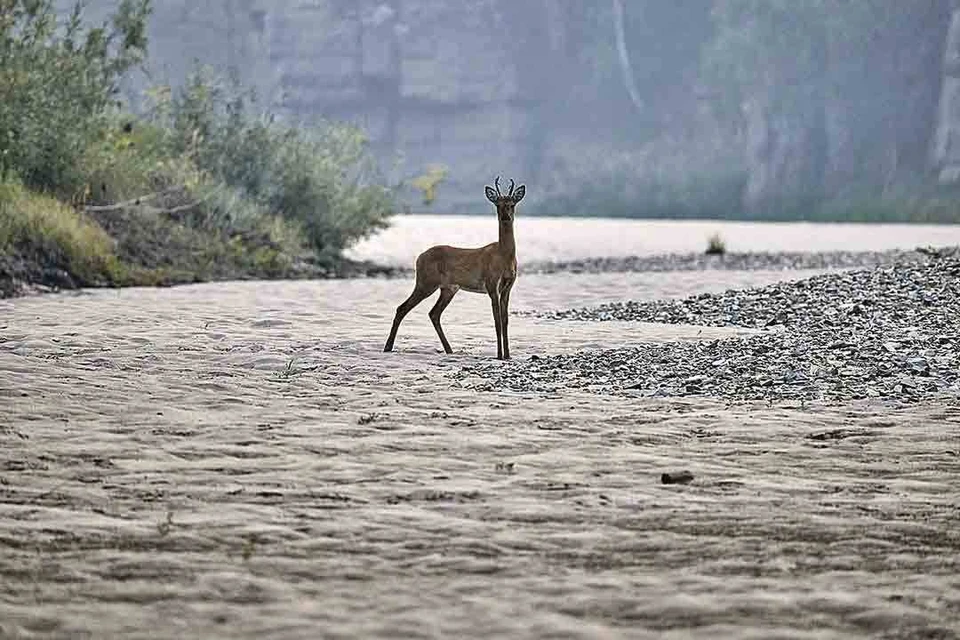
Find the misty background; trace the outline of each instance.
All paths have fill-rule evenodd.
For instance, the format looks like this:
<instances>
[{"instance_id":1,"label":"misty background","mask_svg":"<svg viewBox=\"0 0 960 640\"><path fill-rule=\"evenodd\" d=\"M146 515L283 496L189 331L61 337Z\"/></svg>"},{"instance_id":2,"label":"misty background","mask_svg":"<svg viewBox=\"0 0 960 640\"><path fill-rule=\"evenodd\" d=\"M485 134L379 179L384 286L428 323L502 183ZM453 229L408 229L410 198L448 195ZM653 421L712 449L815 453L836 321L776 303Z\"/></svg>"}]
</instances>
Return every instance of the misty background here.
<instances>
[{"instance_id":1,"label":"misty background","mask_svg":"<svg viewBox=\"0 0 960 640\"><path fill-rule=\"evenodd\" d=\"M386 178L406 183L402 199L408 211L446 213L488 212L481 188L498 174L528 184L527 211L544 214L692 218L957 221L956 184L960 178L960 8L949 0L583 0L168 0L156 4L149 26L148 74L127 80L124 90L134 106L148 84L182 82L198 60L256 90L263 108L288 121L339 120L363 126ZM95 17L112 9L110 0L91 0L88 12Z\"/></svg>"}]
</instances>

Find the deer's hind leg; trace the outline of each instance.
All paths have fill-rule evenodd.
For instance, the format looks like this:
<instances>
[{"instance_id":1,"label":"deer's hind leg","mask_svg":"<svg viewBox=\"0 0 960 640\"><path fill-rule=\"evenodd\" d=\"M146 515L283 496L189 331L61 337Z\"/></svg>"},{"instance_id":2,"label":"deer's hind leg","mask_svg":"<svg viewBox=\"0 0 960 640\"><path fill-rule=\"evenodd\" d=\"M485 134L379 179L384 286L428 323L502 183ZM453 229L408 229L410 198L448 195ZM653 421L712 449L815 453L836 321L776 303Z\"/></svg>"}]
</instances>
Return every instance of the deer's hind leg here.
<instances>
[{"instance_id":1,"label":"deer's hind leg","mask_svg":"<svg viewBox=\"0 0 960 640\"><path fill-rule=\"evenodd\" d=\"M389 352L393 350L397 332L401 323L404 318L412 309L435 291L439 285L428 285L418 281L413 292L397 309L389 336L384 347L384 352Z\"/></svg>"},{"instance_id":2,"label":"deer's hind leg","mask_svg":"<svg viewBox=\"0 0 960 640\"><path fill-rule=\"evenodd\" d=\"M440 295L434 306L428 314L437 332L443 347L447 354L453 353L452 349L443 332L440 321L440 316L456 294L459 288L445 286L440 288Z\"/></svg>"}]
</instances>

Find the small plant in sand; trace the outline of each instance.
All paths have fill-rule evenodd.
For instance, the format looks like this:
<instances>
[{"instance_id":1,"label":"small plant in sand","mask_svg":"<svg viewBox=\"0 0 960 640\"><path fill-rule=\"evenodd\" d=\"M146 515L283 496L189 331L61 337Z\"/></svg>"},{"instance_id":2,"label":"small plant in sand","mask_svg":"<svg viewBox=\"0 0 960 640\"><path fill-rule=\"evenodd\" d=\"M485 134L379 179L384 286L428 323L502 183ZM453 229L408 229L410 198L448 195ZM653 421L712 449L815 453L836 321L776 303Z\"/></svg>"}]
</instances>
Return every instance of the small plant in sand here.
<instances>
[{"instance_id":1,"label":"small plant in sand","mask_svg":"<svg viewBox=\"0 0 960 640\"><path fill-rule=\"evenodd\" d=\"M175 524L173 521L173 511L168 511L166 515L166 519L157 523L157 528L158 532L161 537L166 537L170 533L173 528Z\"/></svg>"},{"instance_id":2,"label":"small plant in sand","mask_svg":"<svg viewBox=\"0 0 960 640\"><path fill-rule=\"evenodd\" d=\"M273 378L278 381L288 381L298 376L308 372L316 371L320 365L310 365L304 366L297 364L297 357L291 357L286 363L282 369L274 373Z\"/></svg>"},{"instance_id":3,"label":"small plant in sand","mask_svg":"<svg viewBox=\"0 0 960 640\"><path fill-rule=\"evenodd\" d=\"M719 233L713 233L708 239L707 249L705 250L706 255L724 255L726 252L726 245Z\"/></svg>"},{"instance_id":4,"label":"small plant in sand","mask_svg":"<svg viewBox=\"0 0 960 640\"><path fill-rule=\"evenodd\" d=\"M276 379L281 380L289 380L303 373L304 370L300 368L296 365L296 358L290 358L283 368L275 374Z\"/></svg>"},{"instance_id":5,"label":"small plant in sand","mask_svg":"<svg viewBox=\"0 0 960 640\"><path fill-rule=\"evenodd\" d=\"M250 534L245 537L245 540L241 552L243 560L247 562L252 558L257 546L260 542L259 538L257 534Z\"/></svg>"},{"instance_id":6,"label":"small plant in sand","mask_svg":"<svg viewBox=\"0 0 960 640\"><path fill-rule=\"evenodd\" d=\"M509 475L515 473L515 462L499 461L495 463L495 472Z\"/></svg>"}]
</instances>

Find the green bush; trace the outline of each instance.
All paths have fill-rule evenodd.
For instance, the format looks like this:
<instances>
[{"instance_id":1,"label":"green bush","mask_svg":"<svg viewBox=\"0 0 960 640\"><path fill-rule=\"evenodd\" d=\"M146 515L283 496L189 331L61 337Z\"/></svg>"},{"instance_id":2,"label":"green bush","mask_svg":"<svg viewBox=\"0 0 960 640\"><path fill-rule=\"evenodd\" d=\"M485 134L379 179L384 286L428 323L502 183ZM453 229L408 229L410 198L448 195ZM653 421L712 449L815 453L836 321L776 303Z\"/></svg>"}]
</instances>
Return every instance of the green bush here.
<instances>
[{"instance_id":1,"label":"green bush","mask_svg":"<svg viewBox=\"0 0 960 640\"><path fill-rule=\"evenodd\" d=\"M124 74L144 59L150 0L120 0L112 18L100 27L85 28L79 3L67 20L58 20L53 0L0 0L0 181L4 186L3 216L0 220L0 285L39 273L63 272L69 276L53 286L102 283L129 284L179 282L224 277L280 277L300 273L310 260L334 266L345 246L384 225L394 208L392 191L379 185L363 134L357 129L327 122L308 130L278 123L256 111L256 100L236 86L219 84L208 72L198 71L180 91L157 87L149 111L139 116L123 112L116 90Z\"/></svg>"},{"instance_id":2,"label":"green bush","mask_svg":"<svg viewBox=\"0 0 960 640\"><path fill-rule=\"evenodd\" d=\"M54 287L159 285L248 276L279 277L290 275L296 266L288 242L282 237L287 227L271 228L266 220L248 234L229 236L221 232L197 228L179 222L163 212L154 210L120 209L97 211L87 215L51 197L31 192L14 181L0 182L0 296L17 293L10 280L26 281Z\"/></svg>"},{"instance_id":3,"label":"green bush","mask_svg":"<svg viewBox=\"0 0 960 640\"><path fill-rule=\"evenodd\" d=\"M93 217L115 242L117 256L125 268L121 284L170 284L228 278L233 279L248 277L288 277L296 272L296 257L283 242L276 239L275 230L265 226L244 234L230 235L181 223L161 211L151 210L120 209L112 211L94 213Z\"/></svg>"},{"instance_id":4,"label":"green bush","mask_svg":"<svg viewBox=\"0 0 960 640\"><path fill-rule=\"evenodd\" d=\"M387 218L395 212L393 191L376 183L376 166L367 149L367 140L361 131L348 125L322 122L313 127L298 127L282 124L258 111L255 98L235 85L220 82L207 70L198 68L178 92L155 90L148 117L151 123L169 134L169 154L186 156L212 180L221 183L264 210L296 223L303 231L311 247L321 256L333 256L353 242L386 225Z\"/></svg>"},{"instance_id":5,"label":"green bush","mask_svg":"<svg viewBox=\"0 0 960 640\"><path fill-rule=\"evenodd\" d=\"M102 126L80 155L78 171L81 177L80 190L75 195L77 200L90 205L103 205L126 201L178 186L185 187L200 179L195 167L187 159L170 155L165 141L166 133L127 114L113 112L102 117Z\"/></svg>"},{"instance_id":6,"label":"green bush","mask_svg":"<svg viewBox=\"0 0 960 640\"><path fill-rule=\"evenodd\" d=\"M719 233L715 233L708 236L707 247L705 251L706 255L724 255L726 252L726 245L722 237Z\"/></svg>"},{"instance_id":7,"label":"green bush","mask_svg":"<svg viewBox=\"0 0 960 640\"><path fill-rule=\"evenodd\" d=\"M118 82L125 72L143 59L146 51L146 20L150 10L149 0L120 0L116 13L105 25L85 29L82 20L82 5L78 3L66 21L58 21L53 0L0 0L0 178L17 174L27 186L69 198L82 183L78 160L102 128L101 120L116 96Z\"/></svg>"}]
</instances>

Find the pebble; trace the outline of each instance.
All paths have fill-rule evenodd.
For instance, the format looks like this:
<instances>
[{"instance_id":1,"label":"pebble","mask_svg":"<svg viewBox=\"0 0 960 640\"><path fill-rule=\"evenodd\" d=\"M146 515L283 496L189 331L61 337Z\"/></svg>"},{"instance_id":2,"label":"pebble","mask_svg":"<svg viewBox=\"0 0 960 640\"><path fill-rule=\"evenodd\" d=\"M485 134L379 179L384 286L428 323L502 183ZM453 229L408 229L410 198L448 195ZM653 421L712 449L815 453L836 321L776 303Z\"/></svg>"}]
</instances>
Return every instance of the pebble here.
<instances>
[{"instance_id":1,"label":"pebble","mask_svg":"<svg viewBox=\"0 0 960 640\"><path fill-rule=\"evenodd\" d=\"M697 342L637 343L614 349L586 351L493 364L483 362L463 367L457 376L480 376L491 390L555 393L567 389L649 396L709 396L737 400L795 400L842 401L871 398L914 402L938 393L960 398L960 248L920 251L903 261L868 269L834 272L802 280L677 300L636 301L536 314L553 320L634 321L755 328L761 332L747 337Z\"/></svg>"},{"instance_id":2,"label":"pebble","mask_svg":"<svg viewBox=\"0 0 960 640\"><path fill-rule=\"evenodd\" d=\"M661 484L686 484L691 482L694 478L693 474L689 471L683 469L682 471L672 472L665 472L661 474Z\"/></svg>"}]
</instances>

